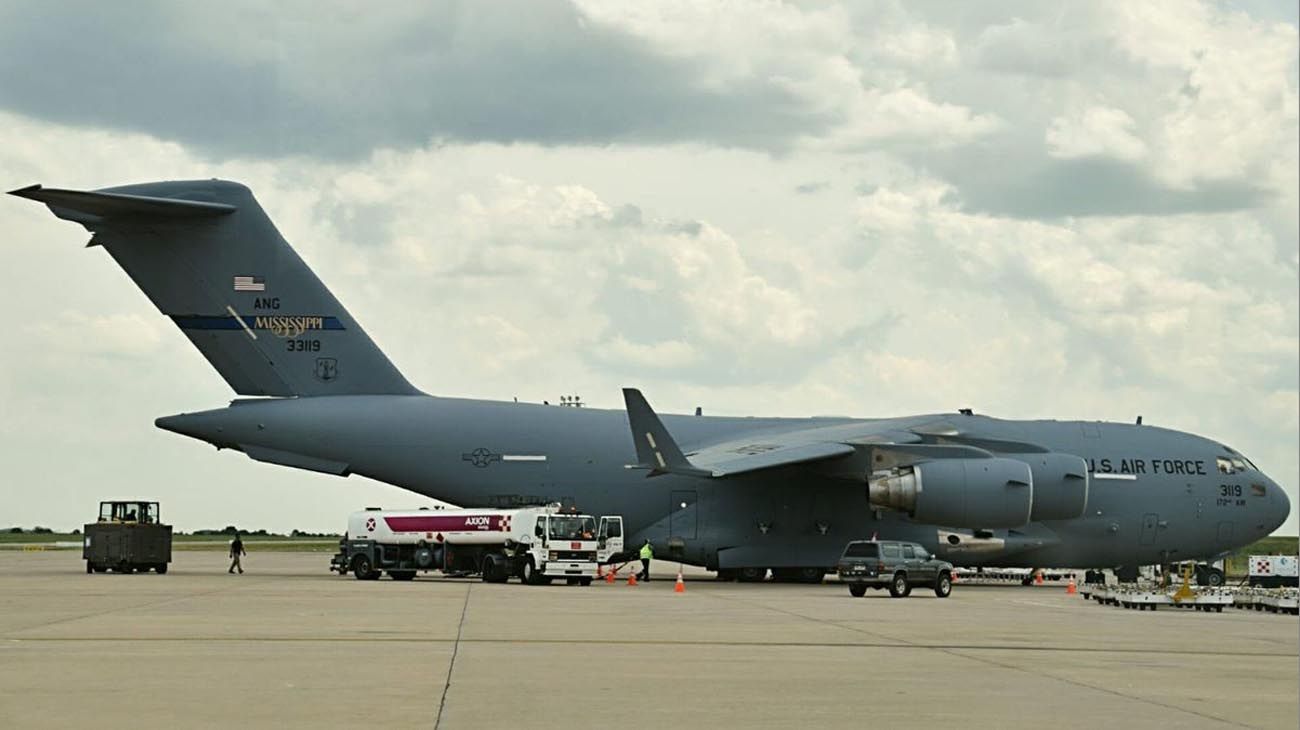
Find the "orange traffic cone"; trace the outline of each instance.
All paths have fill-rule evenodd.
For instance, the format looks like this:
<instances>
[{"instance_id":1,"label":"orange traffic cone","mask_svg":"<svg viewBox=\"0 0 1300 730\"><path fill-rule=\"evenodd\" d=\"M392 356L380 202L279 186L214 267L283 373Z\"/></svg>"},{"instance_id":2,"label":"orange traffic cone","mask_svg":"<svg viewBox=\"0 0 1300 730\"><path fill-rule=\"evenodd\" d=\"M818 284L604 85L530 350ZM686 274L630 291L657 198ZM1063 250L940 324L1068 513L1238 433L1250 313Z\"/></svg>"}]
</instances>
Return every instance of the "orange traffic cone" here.
<instances>
[{"instance_id":1,"label":"orange traffic cone","mask_svg":"<svg viewBox=\"0 0 1300 730\"><path fill-rule=\"evenodd\" d=\"M1034 575L1034 581L1035 585L1043 585L1044 581L1042 571L1037 571Z\"/></svg>"},{"instance_id":2,"label":"orange traffic cone","mask_svg":"<svg viewBox=\"0 0 1300 730\"><path fill-rule=\"evenodd\" d=\"M1068 582L1066 590L1066 595L1076 595L1078 592L1076 583L1075 579L1073 575L1071 575Z\"/></svg>"},{"instance_id":3,"label":"orange traffic cone","mask_svg":"<svg viewBox=\"0 0 1300 730\"><path fill-rule=\"evenodd\" d=\"M684 593L685 589L683 577L682 572L679 566L679 571L677 575L676 582L674 590L675 593Z\"/></svg>"},{"instance_id":4,"label":"orange traffic cone","mask_svg":"<svg viewBox=\"0 0 1300 730\"><path fill-rule=\"evenodd\" d=\"M615 571L611 570L605 574L605 581L609 584L614 584L616 579Z\"/></svg>"},{"instance_id":5,"label":"orange traffic cone","mask_svg":"<svg viewBox=\"0 0 1300 730\"><path fill-rule=\"evenodd\" d=\"M637 586L637 581L635 572L629 574L627 582L627 586Z\"/></svg>"}]
</instances>

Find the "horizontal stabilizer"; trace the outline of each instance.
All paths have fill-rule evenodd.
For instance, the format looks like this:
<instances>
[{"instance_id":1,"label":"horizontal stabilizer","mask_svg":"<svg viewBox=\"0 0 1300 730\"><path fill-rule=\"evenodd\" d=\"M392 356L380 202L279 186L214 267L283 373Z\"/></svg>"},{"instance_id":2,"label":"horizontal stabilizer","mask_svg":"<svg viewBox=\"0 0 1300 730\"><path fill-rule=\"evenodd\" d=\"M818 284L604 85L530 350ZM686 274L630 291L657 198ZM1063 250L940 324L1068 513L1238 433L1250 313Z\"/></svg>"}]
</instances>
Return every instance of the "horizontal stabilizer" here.
<instances>
[{"instance_id":1,"label":"horizontal stabilizer","mask_svg":"<svg viewBox=\"0 0 1300 730\"><path fill-rule=\"evenodd\" d=\"M225 215L235 212L236 206L222 203L192 200L154 197L97 191L83 191L49 188L37 184L9 192L13 195L45 203L57 217L85 224L107 219L142 218L198 218Z\"/></svg>"}]
</instances>

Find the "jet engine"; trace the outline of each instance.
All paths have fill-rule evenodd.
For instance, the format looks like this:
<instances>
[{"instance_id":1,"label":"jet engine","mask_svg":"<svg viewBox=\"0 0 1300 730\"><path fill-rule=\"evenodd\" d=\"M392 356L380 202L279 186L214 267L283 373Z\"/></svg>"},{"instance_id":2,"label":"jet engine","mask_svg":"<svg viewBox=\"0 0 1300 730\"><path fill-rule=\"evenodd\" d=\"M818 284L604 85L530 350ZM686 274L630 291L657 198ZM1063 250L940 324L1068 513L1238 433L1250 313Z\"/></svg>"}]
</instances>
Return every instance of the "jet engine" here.
<instances>
[{"instance_id":1,"label":"jet engine","mask_svg":"<svg viewBox=\"0 0 1300 730\"><path fill-rule=\"evenodd\" d=\"M1032 519L1036 521L1074 519L1082 516L1086 510L1089 487L1089 479L1086 461L1078 456L1060 453L1015 454L1016 459L1026 462L1031 469L1033 480L1033 496Z\"/></svg>"},{"instance_id":2,"label":"jet engine","mask_svg":"<svg viewBox=\"0 0 1300 730\"><path fill-rule=\"evenodd\" d=\"M904 511L919 522L952 527L983 528L1016 527L1029 522L1034 501L1033 475L1029 465L1022 461L1005 458L983 458L979 459L939 459L906 466L886 473L872 475L868 480L868 500L874 506Z\"/></svg>"}]
</instances>

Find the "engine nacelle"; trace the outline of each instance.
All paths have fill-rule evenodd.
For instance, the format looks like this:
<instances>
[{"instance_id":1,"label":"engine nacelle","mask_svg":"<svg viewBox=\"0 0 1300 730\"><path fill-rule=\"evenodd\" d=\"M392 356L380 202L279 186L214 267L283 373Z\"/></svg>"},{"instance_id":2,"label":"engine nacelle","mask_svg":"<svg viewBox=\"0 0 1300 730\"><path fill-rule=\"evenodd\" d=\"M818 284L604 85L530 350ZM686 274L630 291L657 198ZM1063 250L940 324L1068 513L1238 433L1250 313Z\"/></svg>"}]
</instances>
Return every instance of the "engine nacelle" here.
<instances>
[{"instance_id":1,"label":"engine nacelle","mask_svg":"<svg viewBox=\"0 0 1300 730\"><path fill-rule=\"evenodd\" d=\"M1030 454L1018 454L1014 457L1025 462L1030 466L1033 478L1033 496L1032 519L1036 521L1074 519L1082 516L1086 510L1089 490L1089 476L1086 462L1082 457L1061 453L1034 453Z\"/></svg>"},{"instance_id":2,"label":"engine nacelle","mask_svg":"<svg viewBox=\"0 0 1300 730\"><path fill-rule=\"evenodd\" d=\"M872 505L906 512L918 521L941 526L976 528L1002 528L1019 526L1029 522L1034 501L1033 476L1029 465L1022 461L1004 458L982 459L939 459L908 466L895 473L868 478L868 498Z\"/></svg>"}]
</instances>

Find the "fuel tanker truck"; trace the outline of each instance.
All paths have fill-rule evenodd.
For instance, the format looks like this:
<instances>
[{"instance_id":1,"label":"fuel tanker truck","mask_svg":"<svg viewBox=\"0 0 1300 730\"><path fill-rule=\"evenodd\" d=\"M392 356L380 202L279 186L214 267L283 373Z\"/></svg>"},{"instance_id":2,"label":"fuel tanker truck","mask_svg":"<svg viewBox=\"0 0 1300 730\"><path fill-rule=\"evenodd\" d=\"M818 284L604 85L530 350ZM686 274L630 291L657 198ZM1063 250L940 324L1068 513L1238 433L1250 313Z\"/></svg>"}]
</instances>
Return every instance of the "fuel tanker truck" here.
<instances>
[{"instance_id":1,"label":"fuel tanker truck","mask_svg":"<svg viewBox=\"0 0 1300 730\"><path fill-rule=\"evenodd\" d=\"M351 514L339 551L332 560L330 569L344 575L351 572L358 580L375 580L385 573L394 580L411 580L420 571L437 571L452 575L479 575L484 582L503 583L514 577L529 585L549 584L553 579L564 579L570 584L590 585L599 564L612 561L623 553L623 528L621 516L595 517L561 509L560 504L512 509L423 509L412 511L393 511L371 508Z\"/></svg>"}]
</instances>

